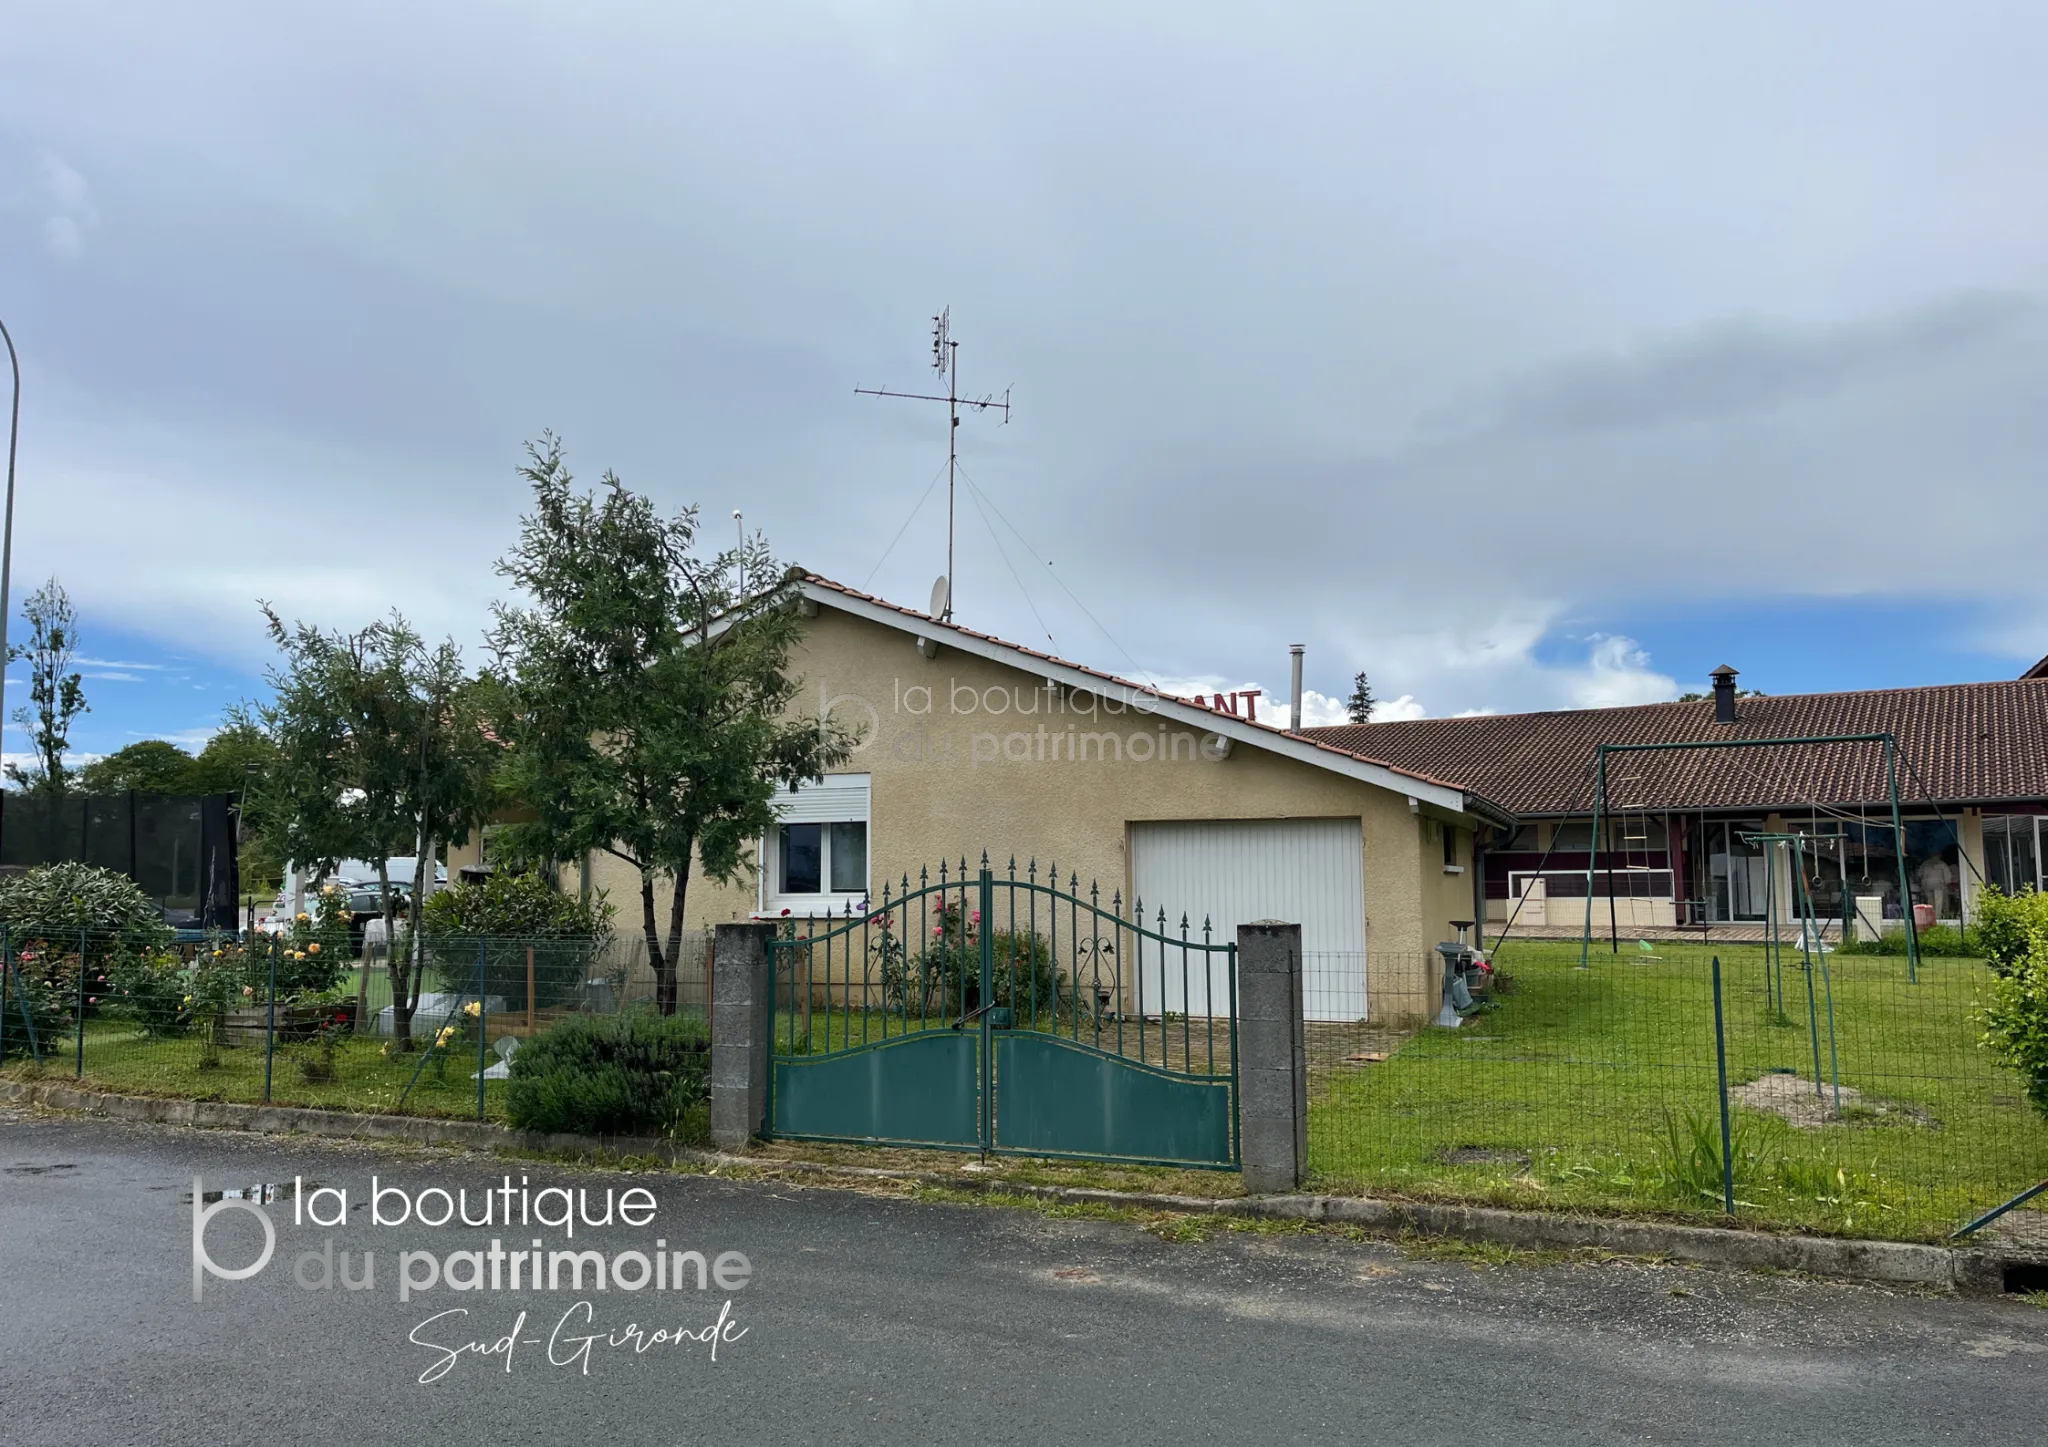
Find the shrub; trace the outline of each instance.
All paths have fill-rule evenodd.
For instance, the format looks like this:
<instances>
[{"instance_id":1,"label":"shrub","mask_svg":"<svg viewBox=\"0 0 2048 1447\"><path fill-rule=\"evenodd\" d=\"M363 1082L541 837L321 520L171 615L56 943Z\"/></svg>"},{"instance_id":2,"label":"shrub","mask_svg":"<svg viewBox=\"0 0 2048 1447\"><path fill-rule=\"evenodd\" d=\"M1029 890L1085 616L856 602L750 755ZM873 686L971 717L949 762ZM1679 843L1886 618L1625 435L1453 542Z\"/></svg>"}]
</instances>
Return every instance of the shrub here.
<instances>
[{"instance_id":1,"label":"shrub","mask_svg":"<svg viewBox=\"0 0 2048 1447\"><path fill-rule=\"evenodd\" d=\"M191 1023L189 977L180 957L169 953L117 955L107 970L115 1004L137 1021L144 1033L156 1039L184 1033Z\"/></svg>"},{"instance_id":2,"label":"shrub","mask_svg":"<svg viewBox=\"0 0 2048 1447\"><path fill-rule=\"evenodd\" d=\"M44 939L60 949L76 949L83 930L91 953L159 950L169 944L173 935L162 919L161 908L124 874L76 862L63 862L33 867L20 875L0 881L0 919L17 949L36 939Z\"/></svg>"},{"instance_id":3,"label":"shrub","mask_svg":"<svg viewBox=\"0 0 2048 1447\"><path fill-rule=\"evenodd\" d=\"M2009 961L1994 978L1981 1018L1986 1028L1983 1043L2005 1064L2021 1076L2028 1099L2040 1113L2048 1117L2048 919L2029 921L2024 952L2017 951L2010 940L2000 941Z\"/></svg>"},{"instance_id":4,"label":"shrub","mask_svg":"<svg viewBox=\"0 0 2048 1447\"><path fill-rule=\"evenodd\" d=\"M1976 957L1982 952L1977 929L1960 930L1952 926L1938 925L1917 933L1918 953L1924 957ZM1908 953L1907 933L1903 927L1885 933L1873 941L1848 940L1842 943L1837 952L1847 955L1905 957Z\"/></svg>"},{"instance_id":5,"label":"shrub","mask_svg":"<svg viewBox=\"0 0 2048 1447\"><path fill-rule=\"evenodd\" d=\"M638 1011L615 1016L571 1016L531 1039L512 1057L507 1098L508 1115L514 1125L537 1131L603 1135L678 1133L692 1112L708 1099L709 1044L702 1021L692 1016L663 1016Z\"/></svg>"},{"instance_id":6,"label":"shrub","mask_svg":"<svg viewBox=\"0 0 2048 1447\"><path fill-rule=\"evenodd\" d=\"M14 971L5 982L5 1039L0 1041L0 1060L13 1055L31 1055L31 1025L37 1054L47 1057L68 1038L73 1027L72 1010L74 995L62 982L54 982L46 961L33 950L14 960ZM75 973L67 977L75 984Z\"/></svg>"},{"instance_id":7,"label":"shrub","mask_svg":"<svg viewBox=\"0 0 2048 1447\"><path fill-rule=\"evenodd\" d=\"M944 911L929 941L919 941L917 950L893 930L893 919L882 916L880 940L870 946L888 1006L915 1016L958 1016L980 1005L980 921L976 912L954 905ZM992 1004L1012 1008L1019 1026L1052 1022L1067 1004L1062 994L1063 984L1046 939L1034 933L996 930L992 938Z\"/></svg>"},{"instance_id":8,"label":"shrub","mask_svg":"<svg viewBox=\"0 0 2048 1447\"><path fill-rule=\"evenodd\" d=\"M2032 935L2038 931L2048 931L2048 896L2028 888L2015 895L2007 895L1988 884L1979 895L1976 924L1973 934L1983 956L1998 973L2005 974L2017 968L2028 952Z\"/></svg>"},{"instance_id":9,"label":"shrub","mask_svg":"<svg viewBox=\"0 0 2048 1447\"><path fill-rule=\"evenodd\" d=\"M526 1008L526 952L534 951L535 1008L546 1008L572 998L583 982L591 959L610 939L612 909L600 893L585 901L561 891L539 872L500 871L477 883L457 883L430 896L423 912L423 928L438 980L444 989L464 995L476 991L479 953L483 957L484 994L502 997L511 1009Z\"/></svg>"}]
</instances>

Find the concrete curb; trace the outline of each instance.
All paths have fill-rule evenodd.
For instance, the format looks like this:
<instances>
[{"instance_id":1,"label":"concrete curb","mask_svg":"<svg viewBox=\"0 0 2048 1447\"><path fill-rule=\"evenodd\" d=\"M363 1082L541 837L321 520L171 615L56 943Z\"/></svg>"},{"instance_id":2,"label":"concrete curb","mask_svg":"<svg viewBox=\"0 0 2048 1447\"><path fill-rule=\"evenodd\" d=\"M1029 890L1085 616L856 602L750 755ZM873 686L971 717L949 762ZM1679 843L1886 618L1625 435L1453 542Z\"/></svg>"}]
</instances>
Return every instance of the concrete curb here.
<instances>
[{"instance_id":1,"label":"concrete curb","mask_svg":"<svg viewBox=\"0 0 2048 1447\"><path fill-rule=\"evenodd\" d=\"M366 1141L396 1141L494 1152L517 1151L588 1157L648 1157L675 1164L907 1182L985 1194L1006 1194L1062 1202L1212 1215L1350 1225L1381 1235L1419 1234L1539 1250L1592 1250L1736 1269L1782 1271L1982 1295L2002 1292L2006 1267L2032 1258L2010 1251L1796 1235L1609 1218L1328 1195L1280 1195L1214 1198L1029 1184L995 1178L776 1159L683 1147L663 1139L545 1134L481 1122L117 1095L40 1082L0 1081L0 1101L134 1122Z\"/></svg>"}]
</instances>

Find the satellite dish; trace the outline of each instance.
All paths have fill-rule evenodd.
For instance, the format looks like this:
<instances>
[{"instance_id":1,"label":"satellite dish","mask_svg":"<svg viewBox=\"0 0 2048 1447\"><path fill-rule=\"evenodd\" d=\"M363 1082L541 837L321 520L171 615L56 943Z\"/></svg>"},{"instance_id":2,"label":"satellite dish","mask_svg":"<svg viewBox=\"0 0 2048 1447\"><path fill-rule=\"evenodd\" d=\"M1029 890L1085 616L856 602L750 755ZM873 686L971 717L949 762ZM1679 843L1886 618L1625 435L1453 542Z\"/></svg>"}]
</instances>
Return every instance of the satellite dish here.
<instances>
[{"instance_id":1,"label":"satellite dish","mask_svg":"<svg viewBox=\"0 0 2048 1447\"><path fill-rule=\"evenodd\" d=\"M941 575L934 582L930 597L929 615L935 618L943 618L948 614L950 603L950 589L948 577Z\"/></svg>"}]
</instances>

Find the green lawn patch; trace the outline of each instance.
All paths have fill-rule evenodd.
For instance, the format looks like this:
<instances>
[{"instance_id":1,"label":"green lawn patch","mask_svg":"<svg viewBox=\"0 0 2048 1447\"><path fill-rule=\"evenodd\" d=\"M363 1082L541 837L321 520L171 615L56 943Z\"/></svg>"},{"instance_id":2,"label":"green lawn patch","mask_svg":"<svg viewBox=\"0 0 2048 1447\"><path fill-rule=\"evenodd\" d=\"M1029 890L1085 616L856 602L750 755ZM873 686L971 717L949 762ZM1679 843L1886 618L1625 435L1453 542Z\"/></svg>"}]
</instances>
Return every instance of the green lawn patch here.
<instances>
[{"instance_id":1,"label":"green lawn patch","mask_svg":"<svg viewBox=\"0 0 2048 1447\"><path fill-rule=\"evenodd\" d=\"M1720 1221L1719 1111L1710 953L1679 946L1596 952L1582 971L1577 944L1511 943L1496 959L1512 984L1497 1006L1454 1030L1428 1028L1404 1041L1384 1062L1319 1069L1310 1111L1311 1167L1321 1188L1533 1207L1646 1212ZM1759 946L1719 949L1740 1218L1750 1222L1891 1239L1935 1239L2048 1173L2048 1125L2024 1105L2020 1083L1981 1047L1977 1011L1991 974L1975 959L1923 959L1915 985L1900 958L1832 955L1808 977L1795 950L1784 958L1782 1003Z\"/></svg>"}]
</instances>

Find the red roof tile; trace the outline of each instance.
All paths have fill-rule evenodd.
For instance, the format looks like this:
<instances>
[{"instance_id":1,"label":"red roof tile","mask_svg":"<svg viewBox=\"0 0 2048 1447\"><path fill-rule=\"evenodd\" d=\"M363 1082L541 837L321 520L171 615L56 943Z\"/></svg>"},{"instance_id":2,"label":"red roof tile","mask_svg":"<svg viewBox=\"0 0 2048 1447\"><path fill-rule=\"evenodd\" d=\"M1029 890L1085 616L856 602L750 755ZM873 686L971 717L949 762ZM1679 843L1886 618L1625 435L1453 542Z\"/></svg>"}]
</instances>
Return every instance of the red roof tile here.
<instances>
[{"instance_id":1,"label":"red roof tile","mask_svg":"<svg viewBox=\"0 0 2048 1447\"><path fill-rule=\"evenodd\" d=\"M1595 746L1890 732L1898 743L1900 798L1946 802L2048 801L2048 679L2026 680L1859 692L1742 698L1734 725L1715 725L1713 700L1634 707L1421 720L1307 729L1305 735L1387 761L1392 767L1451 777L1522 816L1590 812ZM1609 808L1698 809L1876 805L1887 800L1880 744L1837 744L1701 750L1609 755Z\"/></svg>"}]
</instances>

